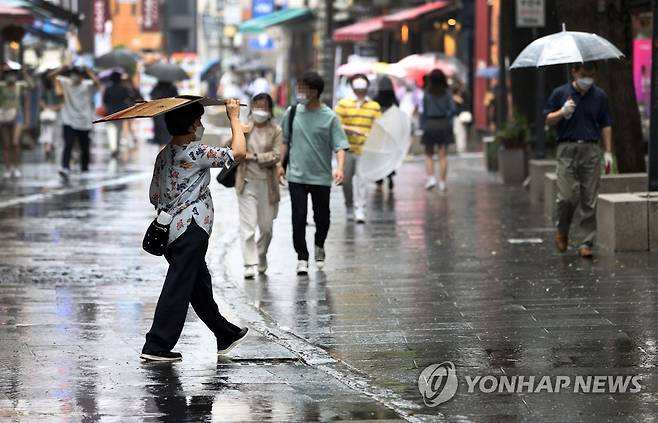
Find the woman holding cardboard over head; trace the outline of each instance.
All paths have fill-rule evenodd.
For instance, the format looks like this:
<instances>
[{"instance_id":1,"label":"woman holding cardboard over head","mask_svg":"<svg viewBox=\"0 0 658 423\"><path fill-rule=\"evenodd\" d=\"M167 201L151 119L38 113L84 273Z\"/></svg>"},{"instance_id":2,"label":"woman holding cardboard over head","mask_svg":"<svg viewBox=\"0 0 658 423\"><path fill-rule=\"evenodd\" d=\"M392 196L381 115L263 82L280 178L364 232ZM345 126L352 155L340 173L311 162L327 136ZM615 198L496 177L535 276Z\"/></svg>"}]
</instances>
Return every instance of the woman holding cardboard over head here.
<instances>
[{"instance_id":1,"label":"woman holding cardboard over head","mask_svg":"<svg viewBox=\"0 0 658 423\"><path fill-rule=\"evenodd\" d=\"M226 107L232 130L231 147L212 147L201 142L204 129L200 119L205 110L198 101L167 112L164 117L167 128L172 137L170 142L161 150L157 157L150 189L150 200L159 212L158 221L165 214L163 221L169 221L169 237L164 255L169 263L169 269L156 308L152 326L147 334L141 357L146 360L165 361L176 361L182 358L181 354L172 351L180 336L190 302L199 317L216 336L218 354L225 353L245 337L248 329L239 327L229 322L221 315L213 298L211 279L205 260L209 237L212 229L214 210L209 188L211 167L230 167L234 161L244 160L246 153L246 144L239 118L239 100L227 100Z\"/></svg>"}]
</instances>

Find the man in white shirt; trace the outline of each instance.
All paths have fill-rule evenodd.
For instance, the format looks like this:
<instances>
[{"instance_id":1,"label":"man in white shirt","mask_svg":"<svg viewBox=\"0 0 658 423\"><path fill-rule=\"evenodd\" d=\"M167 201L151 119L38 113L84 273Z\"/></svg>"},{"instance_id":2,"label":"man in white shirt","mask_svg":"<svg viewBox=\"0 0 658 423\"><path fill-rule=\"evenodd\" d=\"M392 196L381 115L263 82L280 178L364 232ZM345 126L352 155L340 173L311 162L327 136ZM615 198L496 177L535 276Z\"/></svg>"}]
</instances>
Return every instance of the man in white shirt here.
<instances>
[{"instance_id":1,"label":"man in white shirt","mask_svg":"<svg viewBox=\"0 0 658 423\"><path fill-rule=\"evenodd\" d=\"M95 90L100 86L100 82L96 75L87 68L72 68L66 77L63 73L70 69L63 67L50 74L51 78L55 78L60 85L64 96L64 104L61 110L61 117L63 125L63 135L65 144L63 152L60 174L63 178L68 179L73 142L77 139L81 150L81 169L84 174L89 171L90 151L90 141L89 132L92 128L92 123L94 115L93 98Z\"/></svg>"}]
</instances>

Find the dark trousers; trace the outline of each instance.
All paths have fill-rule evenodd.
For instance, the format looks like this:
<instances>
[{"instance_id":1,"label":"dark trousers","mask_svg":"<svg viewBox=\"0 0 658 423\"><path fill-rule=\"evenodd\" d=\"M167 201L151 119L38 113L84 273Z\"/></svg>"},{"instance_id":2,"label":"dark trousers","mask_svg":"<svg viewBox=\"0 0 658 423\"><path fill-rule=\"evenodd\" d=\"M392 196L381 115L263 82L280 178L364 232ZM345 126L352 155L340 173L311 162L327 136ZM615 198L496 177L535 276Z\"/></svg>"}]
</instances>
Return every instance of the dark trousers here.
<instances>
[{"instance_id":1,"label":"dark trousers","mask_svg":"<svg viewBox=\"0 0 658 423\"><path fill-rule=\"evenodd\" d=\"M298 256L298 260L308 260L309 254L306 242L306 230L308 199L308 195L311 195L314 222L316 226L315 241L316 246L323 247L329 230L330 222L330 187L326 186L303 184L289 182L289 191L291 200L292 214L293 244Z\"/></svg>"},{"instance_id":2,"label":"dark trousers","mask_svg":"<svg viewBox=\"0 0 658 423\"><path fill-rule=\"evenodd\" d=\"M217 338L236 335L241 329L226 320L220 313L214 300L211 282L211 277L205 261L205 257L208 246L208 234L200 227L193 220L185 232L169 245L165 253L169 266L164 285L157 304L152 327L146 335L146 341L144 348L153 351L170 351L176 344L182 331L190 302L198 316Z\"/></svg>"},{"instance_id":3,"label":"dark trousers","mask_svg":"<svg viewBox=\"0 0 658 423\"><path fill-rule=\"evenodd\" d=\"M78 130L64 124L63 128L64 148L62 156L62 167L69 170L73 144L77 138L81 152L81 169L83 172L89 170L90 154L90 139L88 130Z\"/></svg>"}]
</instances>

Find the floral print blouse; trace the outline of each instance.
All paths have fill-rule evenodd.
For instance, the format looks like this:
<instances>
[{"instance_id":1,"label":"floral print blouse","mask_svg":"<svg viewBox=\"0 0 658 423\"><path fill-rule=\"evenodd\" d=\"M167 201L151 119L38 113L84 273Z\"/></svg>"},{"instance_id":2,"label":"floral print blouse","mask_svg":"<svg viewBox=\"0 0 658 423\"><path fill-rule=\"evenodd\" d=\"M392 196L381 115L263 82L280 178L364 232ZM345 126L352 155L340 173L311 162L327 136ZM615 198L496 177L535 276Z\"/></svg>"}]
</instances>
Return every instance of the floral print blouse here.
<instances>
[{"instance_id":1,"label":"floral print blouse","mask_svg":"<svg viewBox=\"0 0 658 423\"><path fill-rule=\"evenodd\" d=\"M173 219L170 225L168 245L184 233L189 225L193 220L210 235L212 230L214 210L209 188L211 167L219 167L232 166L234 159L230 148L209 146L198 142L183 145L167 144L160 152L156 159L152 181L150 187L150 201L158 211L174 206L168 213L173 215Z\"/></svg>"}]
</instances>

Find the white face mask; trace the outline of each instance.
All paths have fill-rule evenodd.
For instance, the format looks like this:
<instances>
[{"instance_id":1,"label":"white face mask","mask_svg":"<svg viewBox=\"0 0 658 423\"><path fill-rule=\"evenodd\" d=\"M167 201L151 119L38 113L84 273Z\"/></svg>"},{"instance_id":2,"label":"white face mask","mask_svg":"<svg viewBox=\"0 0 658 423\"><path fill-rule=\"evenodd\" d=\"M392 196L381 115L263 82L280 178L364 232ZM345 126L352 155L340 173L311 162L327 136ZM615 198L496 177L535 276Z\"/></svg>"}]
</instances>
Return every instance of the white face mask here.
<instances>
[{"instance_id":1,"label":"white face mask","mask_svg":"<svg viewBox=\"0 0 658 423\"><path fill-rule=\"evenodd\" d=\"M586 91L593 85L594 81L594 79L590 77L582 77L576 79L576 84L581 90Z\"/></svg>"},{"instance_id":2,"label":"white face mask","mask_svg":"<svg viewBox=\"0 0 658 423\"><path fill-rule=\"evenodd\" d=\"M252 111L252 118L254 122L259 123L263 123L267 121L270 117L270 113L268 111L259 109L256 109Z\"/></svg>"},{"instance_id":3,"label":"white face mask","mask_svg":"<svg viewBox=\"0 0 658 423\"><path fill-rule=\"evenodd\" d=\"M302 105L306 105L309 101L305 93L297 93L296 97L297 103L298 103Z\"/></svg>"},{"instance_id":4,"label":"white face mask","mask_svg":"<svg viewBox=\"0 0 658 423\"><path fill-rule=\"evenodd\" d=\"M368 86L368 82L361 78L357 79L352 82L352 87L354 91L356 91L367 90Z\"/></svg>"},{"instance_id":5,"label":"white face mask","mask_svg":"<svg viewBox=\"0 0 658 423\"><path fill-rule=\"evenodd\" d=\"M195 131L194 136L195 134L194 141L201 141L202 138L204 133L205 128L202 126L198 126Z\"/></svg>"}]
</instances>

